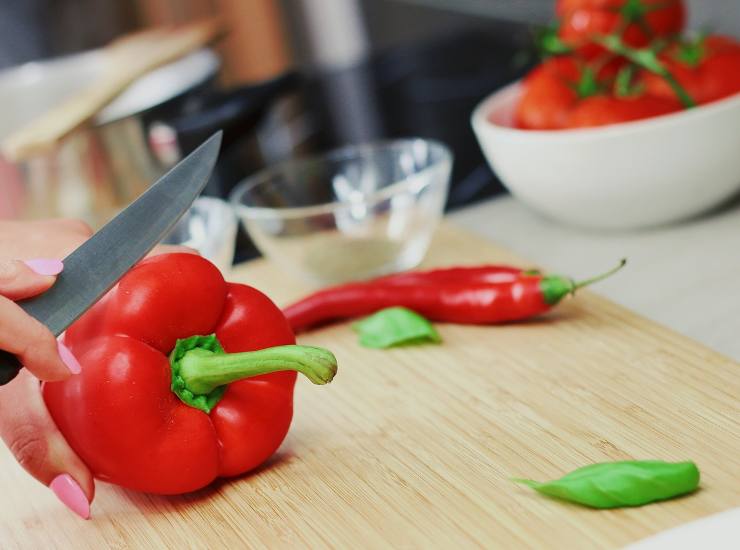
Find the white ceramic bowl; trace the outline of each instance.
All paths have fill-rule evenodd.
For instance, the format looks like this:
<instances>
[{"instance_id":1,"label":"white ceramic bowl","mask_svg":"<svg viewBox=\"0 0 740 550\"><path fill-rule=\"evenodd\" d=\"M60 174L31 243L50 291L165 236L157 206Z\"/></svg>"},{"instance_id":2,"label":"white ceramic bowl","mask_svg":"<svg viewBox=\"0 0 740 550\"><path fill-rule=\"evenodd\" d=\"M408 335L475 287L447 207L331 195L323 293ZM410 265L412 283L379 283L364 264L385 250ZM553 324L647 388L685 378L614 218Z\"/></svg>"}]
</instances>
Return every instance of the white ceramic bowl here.
<instances>
[{"instance_id":1,"label":"white ceramic bowl","mask_svg":"<svg viewBox=\"0 0 740 550\"><path fill-rule=\"evenodd\" d=\"M740 95L688 111L640 121L598 128L556 131L534 131L511 128L511 120L522 88L517 82L489 96L473 112L472 125L482 149L491 167L513 195L544 214L569 224L606 229L625 229L659 225L691 217L719 205L740 191Z\"/></svg>"}]
</instances>

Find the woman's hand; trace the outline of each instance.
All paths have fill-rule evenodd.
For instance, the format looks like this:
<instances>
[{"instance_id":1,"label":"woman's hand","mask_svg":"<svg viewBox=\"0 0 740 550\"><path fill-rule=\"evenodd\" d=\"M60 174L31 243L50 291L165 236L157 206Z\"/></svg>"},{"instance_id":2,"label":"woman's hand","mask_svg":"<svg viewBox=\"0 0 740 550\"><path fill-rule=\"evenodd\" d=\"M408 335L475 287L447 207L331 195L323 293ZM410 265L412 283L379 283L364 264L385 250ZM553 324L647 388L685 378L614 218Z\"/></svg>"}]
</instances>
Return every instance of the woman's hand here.
<instances>
[{"instance_id":1,"label":"woman's hand","mask_svg":"<svg viewBox=\"0 0 740 550\"><path fill-rule=\"evenodd\" d=\"M39 380L50 381L62 380L79 372L80 365L70 352L57 340L47 327L25 313L14 301L40 294L52 286L56 277L63 269L61 260L91 236L92 231L86 224L73 220L47 220L31 222L0 221L0 348L18 356L25 367L11 383L0 388L0 435L18 462L35 478L49 487L65 505L83 518L90 518L90 505L94 496L94 483L92 473L66 442L47 410L41 394ZM183 251L182 247L162 247L152 253L176 250Z\"/></svg>"},{"instance_id":2,"label":"woman's hand","mask_svg":"<svg viewBox=\"0 0 740 550\"><path fill-rule=\"evenodd\" d=\"M56 427L44 403L40 390L39 380L62 380L79 372L80 366L70 352L59 343L47 327L25 313L14 301L42 293L54 284L55 276L64 269L60 260L85 241L92 233L91 228L80 222L65 220L53 220L37 222L0 222L0 348L17 355L25 367L13 381L0 389L0 435L19 463L35 478L52 489L62 502L83 518L88 518L94 493L93 475L67 443Z\"/></svg>"}]
</instances>

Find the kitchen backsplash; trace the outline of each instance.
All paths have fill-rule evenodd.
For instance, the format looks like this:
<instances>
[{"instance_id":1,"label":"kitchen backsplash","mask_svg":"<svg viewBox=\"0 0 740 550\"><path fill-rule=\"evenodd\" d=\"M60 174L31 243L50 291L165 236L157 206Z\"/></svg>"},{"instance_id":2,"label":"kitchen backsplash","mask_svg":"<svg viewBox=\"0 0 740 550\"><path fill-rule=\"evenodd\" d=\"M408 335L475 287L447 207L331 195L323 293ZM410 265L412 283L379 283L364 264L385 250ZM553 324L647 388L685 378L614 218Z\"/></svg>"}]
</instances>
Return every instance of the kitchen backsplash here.
<instances>
[{"instance_id":1,"label":"kitchen backsplash","mask_svg":"<svg viewBox=\"0 0 740 550\"><path fill-rule=\"evenodd\" d=\"M691 14L692 24L696 28L707 26L709 29L732 34L736 36L740 36L740 0L689 0Z\"/></svg>"},{"instance_id":2,"label":"kitchen backsplash","mask_svg":"<svg viewBox=\"0 0 740 550\"><path fill-rule=\"evenodd\" d=\"M547 21L552 15L555 0L364 0L365 5L372 3L390 4L394 3L430 7L440 11L455 12L475 16L480 16L510 19L520 22L540 22ZM740 0L686 0L689 4L691 16L691 26L695 28L707 28L715 32L723 32L740 36Z\"/></svg>"},{"instance_id":3,"label":"kitchen backsplash","mask_svg":"<svg viewBox=\"0 0 740 550\"><path fill-rule=\"evenodd\" d=\"M553 19L555 0L360 0L365 22L373 49L377 51L426 39L433 39L453 30L477 26L495 33L507 33L505 25L501 27L502 22L511 21L527 25L547 23ZM690 27L728 34L740 37L740 0L686 0L689 5L690 17ZM279 0L287 10L299 0ZM296 58L300 61L303 56L299 47Z\"/></svg>"}]
</instances>

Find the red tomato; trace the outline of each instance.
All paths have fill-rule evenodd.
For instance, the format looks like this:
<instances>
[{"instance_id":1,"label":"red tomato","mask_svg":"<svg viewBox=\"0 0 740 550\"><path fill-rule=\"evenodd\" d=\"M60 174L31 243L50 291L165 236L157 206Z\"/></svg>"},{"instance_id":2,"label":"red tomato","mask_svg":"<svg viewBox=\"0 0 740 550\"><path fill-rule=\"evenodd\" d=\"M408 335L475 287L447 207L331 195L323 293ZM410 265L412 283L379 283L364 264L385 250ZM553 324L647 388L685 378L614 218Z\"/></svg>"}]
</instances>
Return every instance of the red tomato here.
<instances>
[{"instance_id":1,"label":"red tomato","mask_svg":"<svg viewBox=\"0 0 740 550\"><path fill-rule=\"evenodd\" d=\"M596 96L582 100L570 111L566 127L571 128L581 128L602 126L644 119L672 113L682 109L680 102L674 98L665 98L643 95L632 98L621 98L610 96Z\"/></svg>"},{"instance_id":2,"label":"red tomato","mask_svg":"<svg viewBox=\"0 0 740 550\"><path fill-rule=\"evenodd\" d=\"M552 130L561 129L567 126L569 113L580 100L578 89L583 75L583 64L573 57L563 56L550 58L534 69L525 79L523 93L514 115L514 125L521 129ZM606 92L610 81L616 74L620 64L613 63L602 68L597 76L598 83Z\"/></svg>"},{"instance_id":3,"label":"red tomato","mask_svg":"<svg viewBox=\"0 0 740 550\"><path fill-rule=\"evenodd\" d=\"M621 10L629 0L558 0L556 4L556 12L561 21L559 36L565 43L577 48L580 54L589 59L598 55L604 51L601 47L590 42L591 37L617 32L624 21ZM664 36L679 33L684 27L686 20L686 11L682 0L640 0L648 10L644 19L652 34L648 34L639 23L633 22L624 29L623 39L626 44L635 47L646 46L655 36Z\"/></svg>"},{"instance_id":4,"label":"red tomato","mask_svg":"<svg viewBox=\"0 0 740 550\"><path fill-rule=\"evenodd\" d=\"M524 91L516 110L514 120L516 126L523 129L553 130L563 128L567 121L568 112L578 100L578 95L575 88L580 72L575 61L568 57L556 57L546 61L532 71L526 78L524 82Z\"/></svg>"},{"instance_id":5,"label":"red tomato","mask_svg":"<svg viewBox=\"0 0 740 550\"><path fill-rule=\"evenodd\" d=\"M710 36L705 39L701 48L703 54L695 65L680 58L680 45L673 46L661 55L661 59L678 81L698 104L704 104L730 96L740 92L740 43L731 38L719 36ZM675 97L675 93L664 79L651 73L645 73L644 79L648 92L653 95L666 98Z\"/></svg>"},{"instance_id":6,"label":"red tomato","mask_svg":"<svg viewBox=\"0 0 740 550\"><path fill-rule=\"evenodd\" d=\"M647 93L632 97L616 97L612 95L612 82L616 75L617 65L604 67L598 75L597 89L591 89L591 95L579 97L579 84L583 76L583 64L573 57L552 57L534 69L526 78L523 84L523 92L515 112L514 121L516 127L531 130L552 130L601 126L631 121L663 115L680 110L682 106L674 95L657 96Z\"/></svg>"}]
</instances>

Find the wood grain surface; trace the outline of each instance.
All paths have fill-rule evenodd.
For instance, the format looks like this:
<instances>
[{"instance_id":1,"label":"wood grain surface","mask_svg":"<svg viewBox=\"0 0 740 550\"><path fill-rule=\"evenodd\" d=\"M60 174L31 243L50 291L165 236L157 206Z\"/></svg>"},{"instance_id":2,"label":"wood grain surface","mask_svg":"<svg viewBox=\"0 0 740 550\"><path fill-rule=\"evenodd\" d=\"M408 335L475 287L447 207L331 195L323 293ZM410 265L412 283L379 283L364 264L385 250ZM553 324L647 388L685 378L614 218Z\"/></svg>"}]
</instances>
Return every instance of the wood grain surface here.
<instances>
[{"instance_id":1,"label":"wood grain surface","mask_svg":"<svg viewBox=\"0 0 740 550\"><path fill-rule=\"evenodd\" d=\"M167 498L139 494L99 483L91 521L83 522L64 509L48 490L26 476L4 449L1 453L0 484L5 492L0 504L0 547L5 548L385 548L389 547L614 548L687 521L740 505L740 366L710 350L586 291L541 320L501 327L439 326L444 344L383 351L362 349L345 323L301 336L301 342L330 347L340 362L339 375L329 387L316 387L301 379L297 385L294 426L280 450L267 465L246 476L226 481L193 495ZM701 490L691 496L637 509L595 511L547 499L509 481L511 477L553 478L589 463L623 459L696 460L702 472ZM438 233L426 265L516 261L511 254L448 225ZM281 305L309 290L267 262L259 261L235 269L233 278L265 290Z\"/></svg>"}]
</instances>

